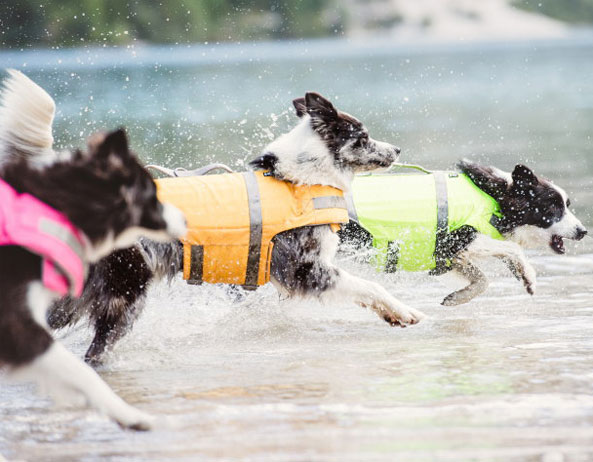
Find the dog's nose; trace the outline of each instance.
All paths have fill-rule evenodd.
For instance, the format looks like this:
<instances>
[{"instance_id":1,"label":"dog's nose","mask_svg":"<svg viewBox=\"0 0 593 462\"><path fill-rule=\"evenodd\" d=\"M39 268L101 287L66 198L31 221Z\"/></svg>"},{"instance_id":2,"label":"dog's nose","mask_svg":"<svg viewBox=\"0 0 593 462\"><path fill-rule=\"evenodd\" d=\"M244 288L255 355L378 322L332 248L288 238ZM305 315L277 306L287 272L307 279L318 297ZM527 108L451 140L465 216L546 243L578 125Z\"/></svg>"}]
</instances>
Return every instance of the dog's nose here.
<instances>
[{"instance_id":1,"label":"dog's nose","mask_svg":"<svg viewBox=\"0 0 593 462\"><path fill-rule=\"evenodd\" d=\"M394 146L394 148L396 155L399 155L401 153L401 149L398 147Z\"/></svg>"},{"instance_id":2,"label":"dog's nose","mask_svg":"<svg viewBox=\"0 0 593 462\"><path fill-rule=\"evenodd\" d=\"M583 228L577 228L576 236L575 238L576 240L580 240L584 238L587 234L588 233L587 229Z\"/></svg>"}]
</instances>

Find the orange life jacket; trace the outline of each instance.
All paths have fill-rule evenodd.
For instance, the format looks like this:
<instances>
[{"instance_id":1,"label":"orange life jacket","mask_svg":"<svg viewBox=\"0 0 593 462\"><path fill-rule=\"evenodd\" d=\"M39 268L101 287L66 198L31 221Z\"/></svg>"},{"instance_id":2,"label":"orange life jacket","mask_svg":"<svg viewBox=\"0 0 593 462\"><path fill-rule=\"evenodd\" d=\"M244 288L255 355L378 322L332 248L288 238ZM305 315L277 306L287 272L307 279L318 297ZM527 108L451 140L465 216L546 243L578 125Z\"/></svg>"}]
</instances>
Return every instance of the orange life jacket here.
<instances>
[{"instance_id":1,"label":"orange life jacket","mask_svg":"<svg viewBox=\"0 0 593 462\"><path fill-rule=\"evenodd\" d=\"M263 171L186 177L165 178L156 180L159 200L173 204L184 212L188 226L188 233L182 240L184 245L183 266L183 277L189 283L199 283L203 282L236 284L252 289L269 282L271 257L273 245L272 239L281 232L305 226L330 224L335 231L349 219L345 200L342 191L334 187L318 185L310 186L298 186L292 183L275 179Z\"/></svg>"}]
</instances>

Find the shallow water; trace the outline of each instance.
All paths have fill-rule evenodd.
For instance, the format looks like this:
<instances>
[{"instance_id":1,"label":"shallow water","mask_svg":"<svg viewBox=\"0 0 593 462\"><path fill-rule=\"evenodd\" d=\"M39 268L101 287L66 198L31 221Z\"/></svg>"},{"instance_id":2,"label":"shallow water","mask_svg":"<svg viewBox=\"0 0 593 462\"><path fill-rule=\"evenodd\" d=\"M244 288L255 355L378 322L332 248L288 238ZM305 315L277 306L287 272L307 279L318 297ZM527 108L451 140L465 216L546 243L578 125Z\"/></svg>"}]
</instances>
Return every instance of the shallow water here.
<instances>
[{"instance_id":1,"label":"shallow water","mask_svg":"<svg viewBox=\"0 0 593 462\"><path fill-rule=\"evenodd\" d=\"M500 266L486 264L493 281L485 295L462 307L444 308L438 304L452 287L422 274L382 275L343 256L340 264L365 277L376 279L402 300L430 315L422 324L404 329L390 328L372 313L350 305L321 306L312 301L293 303L281 300L269 286L236 301L221 287L189 287L179 280L153 288L147 309L131 334L117 346L99 373L126 401L163 418L157 430L147 433L126 432L93 411L52 407L47 400L33 396L31 385L0 383L0 453L7 457L36 461L221 461L393 461L593 461L593 288L593 240L569 246L569 256L558 257L532 251L529 255L539 274L537 294L532 298ZM142 63L99 54L92 65L64 52L1 54L0 61L14 66L27 61L31 75L55 94L59 112L55 130L59 145L80 144L82 137L100 126L127 125L134 145L145 160L192 166L216 159L238 166L260 150L268 138L290 126L289 101L309 88L338 98L341 106L365 120L373 135L402 145L404 160L436 168L450 167L464 155L508 169L516 161L526 162L568 189L578 215L590 226L593 114L593 40L576 40L533 44L416 48L367 45L363 53L343 44L311 43L225 47L200 61L200 52L142 50ZM91 336L85 324L57 335L72 350L82 356ZM244 57L254 52L254 63Z\"/></svg>"}]
</instances>

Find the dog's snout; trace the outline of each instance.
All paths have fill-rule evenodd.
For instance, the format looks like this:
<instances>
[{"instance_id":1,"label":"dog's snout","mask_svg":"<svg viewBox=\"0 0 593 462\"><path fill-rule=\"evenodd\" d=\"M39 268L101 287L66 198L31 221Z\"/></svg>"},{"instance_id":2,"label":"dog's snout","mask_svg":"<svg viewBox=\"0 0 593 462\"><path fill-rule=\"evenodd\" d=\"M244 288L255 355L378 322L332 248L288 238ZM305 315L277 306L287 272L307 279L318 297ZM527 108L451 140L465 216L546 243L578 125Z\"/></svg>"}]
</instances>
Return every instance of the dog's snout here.
<instances>
[{"instance_id":1,"label":"dog's snout","mask_svg":"<svg viewBox=\"0 0 593 462\"><path fill-rule=\"evenodd\" d=\"M577 228L575 239L578 240L580 240L584 238L588 233L587 229L579 227L580 228Z\"/></svg>"}]
</instances>

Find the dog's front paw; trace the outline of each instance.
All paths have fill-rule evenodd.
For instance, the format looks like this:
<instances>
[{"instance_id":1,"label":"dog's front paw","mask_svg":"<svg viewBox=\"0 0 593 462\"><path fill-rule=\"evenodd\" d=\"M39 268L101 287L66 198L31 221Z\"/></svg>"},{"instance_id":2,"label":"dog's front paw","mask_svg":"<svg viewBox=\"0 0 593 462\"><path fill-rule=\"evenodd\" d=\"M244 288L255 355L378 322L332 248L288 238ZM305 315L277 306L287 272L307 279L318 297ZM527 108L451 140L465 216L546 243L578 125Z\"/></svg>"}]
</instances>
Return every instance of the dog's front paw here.
<instances>
[{"instance_id":1,"label":"dog's front paw","mask_svg":"<svg viewBox=\"0 0 593 462\"><path fill-rule=\"evenodd\" d=\"M425 314L418 310L403 305L398 307L394 310L385 310L383 313L383 319L391 325L393 326L406 327L406 325L411 325L416 324L426 317Z\"/></svg>"},{"instance_id":2,"label":"dog's front paw","mask_svg":"<svg viewBox=\"0 0 593 462\"><path fill-rule=\"evenodd\" d=\"M529 295L535 295L536 283L535 281L530 281L526 279L523 280L523 281L525 288Z\"/></svg>"},{"instance_id":3,"label":"dog's front paw","mask_svg":"<svg viewBox=\"0 0 593 462\"><path fill-rule=\"evenodd\" d=\"M522 275L522 280L525 288L527 292L531 295L535 295L536 283L536 275L535 271L531 265L526 265L525 270Z\"/></svg>"},{"instance_id":4,"label":"dog's front paw","mask_svg":"<svg viewBox=\"0 0 593 462\"><path fill-rule=\"evenodd\" d=\"M120 413L112 418L123 428L138 431L147 431L152 429L156 421L155 417L129 406L128 407L125 412Z\"/></svg>"}]
</instances>

